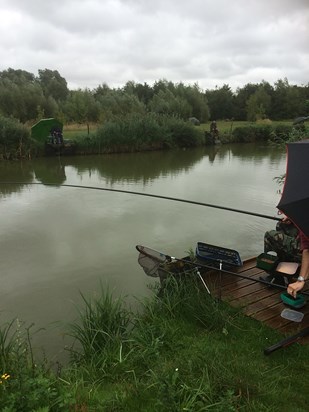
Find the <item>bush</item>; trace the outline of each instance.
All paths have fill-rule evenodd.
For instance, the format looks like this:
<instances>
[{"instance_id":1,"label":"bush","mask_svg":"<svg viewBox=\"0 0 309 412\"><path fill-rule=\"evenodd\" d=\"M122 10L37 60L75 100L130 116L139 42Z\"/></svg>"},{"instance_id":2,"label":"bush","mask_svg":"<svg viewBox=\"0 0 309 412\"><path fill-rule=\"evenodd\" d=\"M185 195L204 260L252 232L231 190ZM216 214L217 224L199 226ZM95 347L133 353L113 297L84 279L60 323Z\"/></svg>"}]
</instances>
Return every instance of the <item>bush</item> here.
<instances>
[{"instance_id":1,"label":"bush","mask_svg":"<svg viewBox=\"0 0 309 412\"><path fill-rule=\"evenodd\" d=\"M293 126L289 125L278 125L274 128L273 132L276 137L281 139L283 140L287 140L289 137L293 129Z\"/></svg>"},{"instance_id":2,"label":"bush","mask_svg":"<svg viewBox=\"0 0 309 412\"><path fill-rule=\"evenodd\" d=\"M175 117L151 113L143 114L138 114L135 113L115 118L107 122L98 129L95 139L101 152L127 151L154 150L165 148L180 147L193 147L204 143L203 134L192 124Z\"/></svg>"},{"instance_id":3,"label":"bush","mask_svg":"<svg viewBox=\"0 0 309 412\"><path fill-rule=\"evenodd\" d=\"M265 141L269 140L270 136L271 136L272 128L270 125L249 125L251 126L241 127L236 127L233 131L233 135L235 143L236 142L248 142Z\"/></svg>"},{"instance_id":4,"label":"bush","mask_svg":"<svg viewBox=\"0 0 309 412\"><path fill-rule=\"evenodd\" d=\"M14 119L10 118L6 118L0 115L0 148L3 158L7 159L11 159L19 157L24 157L29 153L30 145L30 135L28 129L24 126L18 121Z\"/></svg>"},{"instance_id":5,"label":"bush","mask_svg":"<svg viewBox=\"0 0 309 412\"><path fill-rule=\"evenodd\" d=\"M195 147L205 143L205 140L202 132L191 123L193 122L186 122L176 117L162 117L158 120L163 124L168 136L170 136L170 144L176 147Z\"/></svg>"}]
</instances>

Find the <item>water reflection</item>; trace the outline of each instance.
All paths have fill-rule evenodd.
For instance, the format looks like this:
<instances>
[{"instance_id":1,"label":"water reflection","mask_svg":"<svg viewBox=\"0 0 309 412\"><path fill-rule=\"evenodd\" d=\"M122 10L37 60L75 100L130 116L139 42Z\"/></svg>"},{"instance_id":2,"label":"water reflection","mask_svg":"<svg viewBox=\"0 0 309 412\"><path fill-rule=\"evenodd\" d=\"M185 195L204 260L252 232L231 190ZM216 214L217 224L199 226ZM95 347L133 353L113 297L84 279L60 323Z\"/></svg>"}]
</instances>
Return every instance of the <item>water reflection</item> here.
<instances>
[{"instance_id":1,"label":"water reflection","mask_svg":"<svg viewBox=\"0 0 309 412\"><path fill-rule=\"evenodd\" d=\"M86 295L96 292L100 283L107 284L117 294L140 297L149 294L147 286L151 280L145 276L138 264L135 245L142 244L175 256L180 257L200 241L238 250L243 259L257 254L262 248L264 231L272 227L274 223L250 216L146 197L99 191L43 186L47 183L81 185L118 188L198 201L266 214L273 215L277 202L276 185L272 178L285 170L285 151L245 144L173 151L81 157L48 158L19 162L0 162L0 181L40 182L44 185L0 185L1 194L0 203L0 250L1 297L0 301L1 321L10 320L15 317L35 323L37 327L47 327L45 338L40 340L54 354L64 346L59 333L48 327L51 323L60 321L65 324L75 318L74 303L80 303L80 290Z\"/></svg>"},{"instance_id":2,"label":"water reflection","mask_svg":"<svg viewBox=\"0 0 309 412\"><path fill-rule=\"evenodd\" d=\"M202 150L176 150L176 151L123 154L86 157L63 159L63 164L75 168L79 175L86 173L89 175L95 173L102 177L110 184L121 181L139 182L141 181L145 182L152 181L160 176L173 175L177 174L181 171L189 171L197 162L201 160L204 154Z\"/></svg>"},{"instance_id":3,"label":"water reflection","mask_svg":"<svg viewBox=\"0 0 309 412\"><path fill-rule=\"evenodd\" d=\"M65 183L66 179L65 169L65 165L64 165L61 157L57 157L53 162L48 162L44 159L39 159L33 162L33 167L34 175L35 179L42 183L49 184L47 183L52 183L59 186L64 183Z\"/></svg>"},{"instance_id":4,"label":"water reflection","mask_svg":"<svg viewBox=\"0 0 309 412\"><path fill-rule=\"evenodd\" d=\"M0 161L0 180L4 182L31 182L33 179L33 167L31 162L16 162ZM21 184L13 184L7 185L0 185L0 195L5 196L15 192L20 192L25 186Z\"/></svg>"},{"instance_id":5,"label":"water reflection","mask_svg":"<svg viewBox=\"0 0 309 412\"><path fill-rule=\"evenodd\" d=\"M118 182L141 182L145 184L160 177L177 175L181 172L189 172L196 164L208 158L209 164L231 162L233 158L237 158L242 163L261 164L264 159L270 164L279 164L285 154L283 149L251 144L235 144L233 145L219 145L195 149L160 152L103 155L99 156L59 157L38 159L13 163L5 162L0 162L0 181L5 182L22 182L29 183L36 181L47 184L61 185L67 182L66 169L75 170L78 176L88 176L97 175L104 179L107 184L112 185ZM24 186L20 184L0 185L0 193L4 195L19 191Z\"/></svg>"}]
</instances>

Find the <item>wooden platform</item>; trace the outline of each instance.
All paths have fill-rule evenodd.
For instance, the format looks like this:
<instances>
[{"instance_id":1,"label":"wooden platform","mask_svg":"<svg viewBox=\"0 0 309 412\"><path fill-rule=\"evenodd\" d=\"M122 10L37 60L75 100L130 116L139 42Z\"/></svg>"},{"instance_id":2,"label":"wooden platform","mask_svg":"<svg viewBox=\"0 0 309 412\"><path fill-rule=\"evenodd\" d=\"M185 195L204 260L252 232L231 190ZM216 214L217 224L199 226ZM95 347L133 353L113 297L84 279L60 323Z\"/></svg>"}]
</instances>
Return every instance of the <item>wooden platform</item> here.
<instances>
[{"instance_id":1,"label":"wooden platform","mask_svg":"<svg viewBox=\"0 0 309 412\"><path fill-rule=\"evenodd\" d=\"M306 298L308 302L303 308L298 310L305 314L302 322L297 323L285 319L280 316L282 311L287 307L280 298L280 294L286 290L268 286L257 282L255 280L267 275L265 271L256 267L256 258L245 260L242 267L232 270L233 273L243 275L253 280L243 279L224 272L220 274L219 270L213 269L202 274L213 296L222 297L220 298L234 306L241 307L246 315L264 323L272 328L277 330L288 336L292 335L309 326L309 297ZM301 339L301 343L309 344L309 336ZM303 291L309 293L308 283L307 283Z\"/></svg>"}]
</instances>

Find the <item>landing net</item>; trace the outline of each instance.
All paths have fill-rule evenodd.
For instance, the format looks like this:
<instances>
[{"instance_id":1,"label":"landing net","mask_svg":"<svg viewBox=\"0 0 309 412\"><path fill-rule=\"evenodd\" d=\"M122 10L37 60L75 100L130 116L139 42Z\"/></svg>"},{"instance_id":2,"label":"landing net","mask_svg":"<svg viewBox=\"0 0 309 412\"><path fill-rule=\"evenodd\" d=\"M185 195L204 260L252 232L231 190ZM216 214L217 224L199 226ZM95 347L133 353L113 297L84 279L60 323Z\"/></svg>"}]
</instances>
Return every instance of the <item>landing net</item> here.
<instances>
[{"instance_id":1,"label":"landing net","mask_svg":"<svg viewBox=\"0 0 309 412\"><path fill-rule=\"evenodd\" d=\"M172 258L158 251L149 248L144 246L139 245L135 247L139 252L138 262L148 276L155 277L160 277L160 270L164 270L165 264L166 264L172 261Z\"/></svg>"},{"instance_id":2,"label":"landing net","mask_svg":"<svg viewBox=\"0 0 309 412\"><path fill-rule=\"evenodd\" d=\"M191 262L187 261L183 259L177 259L150 248L141 245L137 245L136 248L139 252L138 262L148 276L156 277L160 277L161 281L168 273L179 274L197 274L209 294L210 294L210 291L199 271L198 266Z\"/></svg>"}]
</instances>

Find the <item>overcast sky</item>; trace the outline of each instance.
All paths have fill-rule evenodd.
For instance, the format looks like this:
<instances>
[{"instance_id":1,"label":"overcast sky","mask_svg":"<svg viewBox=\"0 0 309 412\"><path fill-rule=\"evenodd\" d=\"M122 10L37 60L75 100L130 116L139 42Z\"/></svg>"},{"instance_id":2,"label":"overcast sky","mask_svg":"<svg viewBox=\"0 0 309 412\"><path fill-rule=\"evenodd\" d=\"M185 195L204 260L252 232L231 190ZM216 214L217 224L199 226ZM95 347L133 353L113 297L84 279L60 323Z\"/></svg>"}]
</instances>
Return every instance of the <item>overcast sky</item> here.
<instances>
[{"instance_id":1,"label":"overcast sky","mask_svg":"<svg viewBox=\"0 0 309 412\"><path fill-rule=\"evenodd\" d=\"M197 82L202 89L212 89L228 83L234 90L246 84L266 80L272 84L279 79L287 78L290 84L306 85L309 81L309 0L0 0L0 71L10 68L25 70L37 75L39 69L57 70L67 80L69 89L86 88L92 89L106 82L111 87L122 87L129 80L152 85L155 80L163 79L190 84Z\"/></svg>"}]
</instances>

